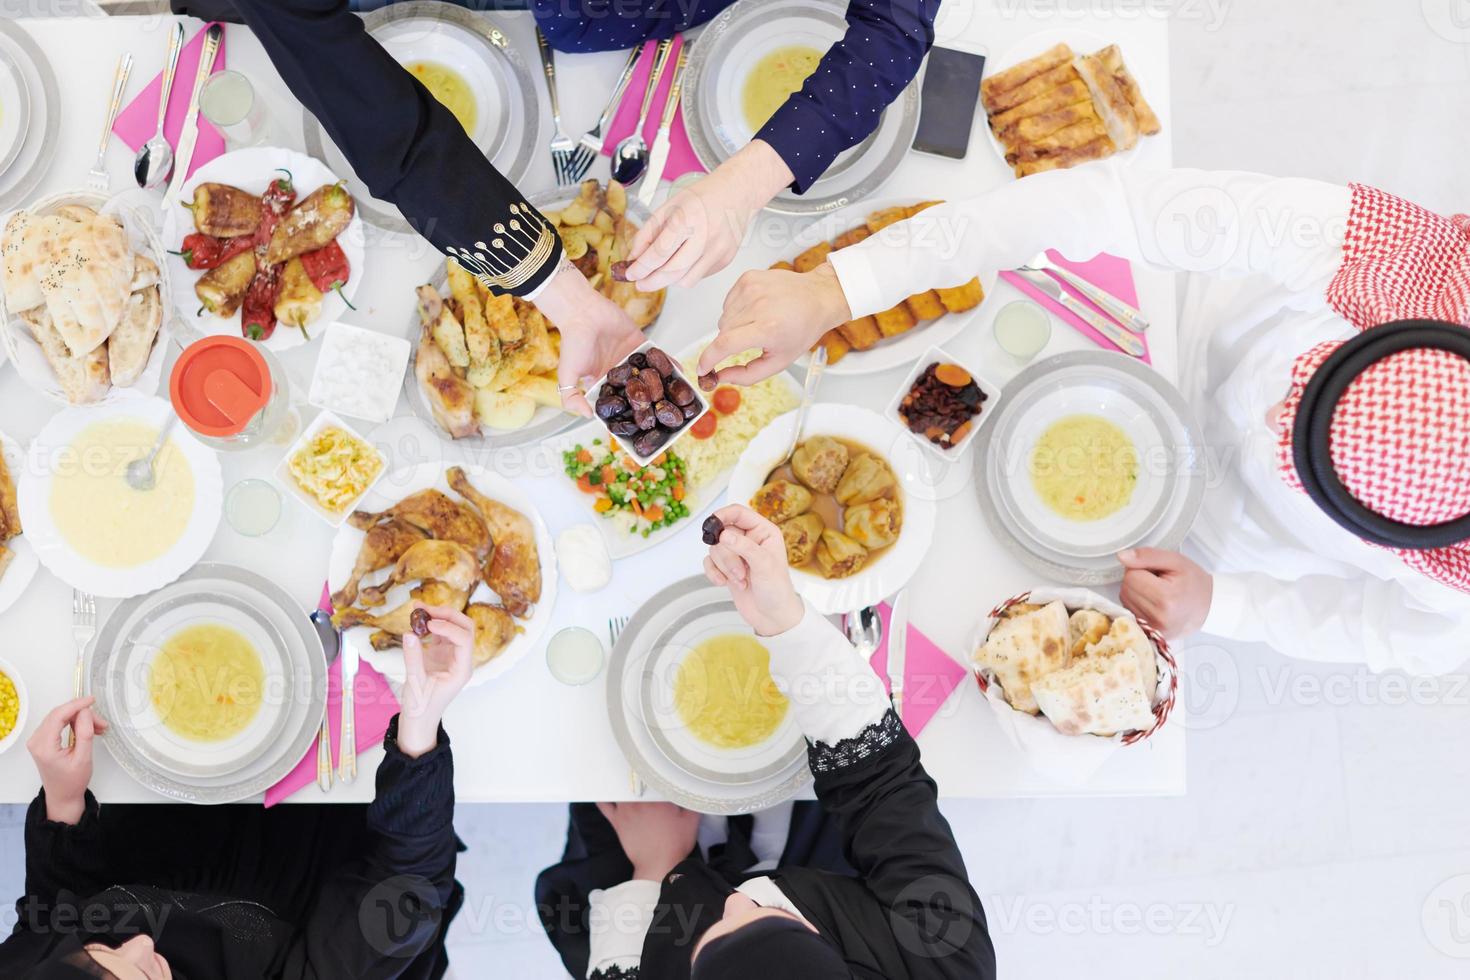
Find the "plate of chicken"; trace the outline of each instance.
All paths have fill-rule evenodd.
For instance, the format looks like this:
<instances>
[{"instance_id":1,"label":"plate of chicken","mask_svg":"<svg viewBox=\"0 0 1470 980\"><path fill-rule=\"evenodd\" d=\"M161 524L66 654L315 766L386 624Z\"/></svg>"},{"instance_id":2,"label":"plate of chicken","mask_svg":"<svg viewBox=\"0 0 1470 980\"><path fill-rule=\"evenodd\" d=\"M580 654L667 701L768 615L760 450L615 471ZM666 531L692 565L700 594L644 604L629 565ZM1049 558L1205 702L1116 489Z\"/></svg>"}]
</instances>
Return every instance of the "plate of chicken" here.
<instances>
[{"instance_id":1,"label":"plate of chicken","mask_svg":"<svg viewBox=\"0 0 1470 980\"><path fill-rule=\"evenodd\" d=\"M468 465L443 468L438 463L423 463L388 473L369 493L334 538L329 564L328 582L335 610L334 623L348 631L365 658L389 678L399 682L405 678L400 639L411 627L410 616L420 604L461 608L476 624L475 671L469 684L476 685L507 672L537 643L550 622L558 581L553 540L528 494L489 469Z\"/></svg>"},{"instance_id":2,"label":"plate of chicken","mask_svg":"<svg viewBox=\"0 0 1470 980\"><path fill-rule=\"evenodd\" d=\"M164 240L168 245L175 306L195 328L206 334L236 333L277 352L304 345L351 308L351 296L361 278L366 241L353 198L341 180L319 161L287 149L260 146L226 154L200 168L183 186L180 200L170 205L164 216Z\"/></svg>"}]
</instances>

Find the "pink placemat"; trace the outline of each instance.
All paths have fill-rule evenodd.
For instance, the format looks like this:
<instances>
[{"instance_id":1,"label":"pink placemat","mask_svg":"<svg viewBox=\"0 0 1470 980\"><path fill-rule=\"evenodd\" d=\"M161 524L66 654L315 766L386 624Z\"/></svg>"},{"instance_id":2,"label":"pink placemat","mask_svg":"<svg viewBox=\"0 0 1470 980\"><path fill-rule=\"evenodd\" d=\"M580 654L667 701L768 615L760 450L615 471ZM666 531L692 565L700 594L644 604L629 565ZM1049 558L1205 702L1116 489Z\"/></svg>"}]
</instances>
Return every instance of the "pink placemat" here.
<instances>
[{"instance_id":1,"label":"pink placemat","mask_svg":"<svg viewBox=\"0 0 1470 980\"><path fill-rule=\"evenodd\" d=\"M1136 288L1129 261L1103 252L1088 262L1075 262L1068 260L1053 249L1045 253L1053 263L1068 270L1114 296L1136 307L1138 303ZM1038 302L1054 315L1064 320L1100 346L1110 350L1119 349L1113 343L1055 300L1011 271L1004 271L999 276ZM1107 316L1082 294L1064 282L1057 280L1062 289L1087 307L1102 315ZM1139 334L1146 352L1139 360L1151 364L1147 334Z\"/></svg>"},{"instance_id":2,"label":"pink placemat","mask_svg":"<svg viewBox=\"0 0 1470 980\"><path fill-rule=\"evenodd\" d=\"M649 41L645 46L620 105L609 125L609 131L603 146L603 154L609 156L618 142L634 131L657 49L657 41ZM661 179L671 181L689 172L705 172L690 145L684 124L684 107L682 99L670 129L670 153ZM686 41L682 34L675 38L658 88L651 103L643 135L651 149L657 133L679 53Z\"/></svg>"},{"instance_id":3,"label":"pink placemat","mask_svg":"<svg viewBox=\"0 0 1470 980\"><path fill-rule=\"evenodd\" d=\"M361 660L354 685L356 737L357 751L361 754L380 744L391 720L399 710L399 703L386 679L368 663ZM264 806L268 808L281 802L303 788L315 785L317 774L317 740L313 739L310 749L294 769L265 793ZM341 658L329 666L327 709L335 782L336 768L340 761L341 709ZM325 586L319 608L331 612L331 603ZM372 773L364 773L359 766L358 780L373 779Z\"/></svg>"},{"instance_id":4,"label":"pink placemat","mask_svg":"<svg viewBox=\"0 0 1470 980\"><path fill-rule=\"evenodd\" d=\"M165 137L176 150L191 98L206 30L211 25L205 25L181 50L165 121ZM158 109L162 86L162 68L149 84L119 113L112 131L133 150L139 149L156 131ZM198 141L186 179L201 166L225 152L225 141L200 113ZM224 70L226 60L225 40L222 36L213 71Z\"/></svg>"},{"instance_id":5,"label":"pink placemat","mask_svg":"<svg viewBox=\"0 0 1470 980\"><path fill-rule=\"evenodd\" d=\"M971 673L910 624L908 632L904 695L902 706L902 719L912 736L917 738L947 700ZM879 606L884 638L878 650L869 661L888 687L887 662L891 606L886 603Z\"/></svg>"}]
</instances>

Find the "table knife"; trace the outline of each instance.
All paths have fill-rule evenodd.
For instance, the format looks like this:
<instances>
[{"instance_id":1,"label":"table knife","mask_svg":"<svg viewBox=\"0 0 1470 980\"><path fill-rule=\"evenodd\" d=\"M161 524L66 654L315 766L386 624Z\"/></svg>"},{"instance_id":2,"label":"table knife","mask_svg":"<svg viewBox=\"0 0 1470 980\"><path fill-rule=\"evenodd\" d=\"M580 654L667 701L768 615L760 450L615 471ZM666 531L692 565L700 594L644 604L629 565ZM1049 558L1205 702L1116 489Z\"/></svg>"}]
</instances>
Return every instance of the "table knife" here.
<instances>
[{"instance_id":1,"label":"table knife","mask_svg":"<svg viewBox=\"0 0 1470 980\"><path fill-rule=\"evenodd\" d=\"M636 198L644 205L651 208L657 189L667 165L671 147L671 126L681 100L682 76L687 63L690 44L687 40L682 46L674 71L671 86L651 151L647 169Z\"/></svg>"},{"instance_id":2,"label":"table knife","mask_svg":"<svg viewBox=\"0 0 1470 980\"><path fill-rule=\"evenodd\" d=\"M168 204L179 199L183 185L189 173L198 138L198 114L202 88L212 72L222 38L223 25L213 24L207 30L185 119L180 134L175 154L175 168L164 199L166 209Z\"/></svg>"},{"instance_id":3,"label":"table knife","mask_svg":"<svg viewBox=\"0 0 1470 980\"><path fill-rule=\"evenodd\" d=\"M1056 280L1046 273L1034 270L1018 269L1013 272L1060 304L1068 311L1089 325L1116 347L1130 356L1143 357L1146 353L1146 348L1139 338L1108 318L1097 313L1067 293Z\"/></svg>"},{"instance_id":4,"label":"table knife","mask_svg":"<svg viewBox=\"0 0 1470 980\"><path fill-rule=\"evenodd\" d=\"M887 630L888 644L886 665L894 711L902 720L906 662L906 645L908 625L908 598L906 589L898 592L891 604L890 620Z\"/></svg>"},{"instance_id":5,"label":"table knife","mask_svg":"<svg viewBox=\"0 0 1470 980\"><path fill-rule=\"evenodd\" d=\"M1072 287L1126 328L1135 333L1145 333L1150 324L1141 310L1052 261L1046 253L1042 252L1028 263L1026 267L1047 272Z\"/></svg>"},{"instance_id":6,"label":"table knife","mask_svg":"<svg viewBox=\"0 0 1470 980\"><path fill-rule=\"evenodd\" d=\"M357 776L357 764L355 726L355 681L359 665L359 655L353 643L344 634L341 639L341 669L342 683L341 706L341 734L339 748L339 767L338 778L344 784L351 784Z\"/></svg>"}]
</instances>

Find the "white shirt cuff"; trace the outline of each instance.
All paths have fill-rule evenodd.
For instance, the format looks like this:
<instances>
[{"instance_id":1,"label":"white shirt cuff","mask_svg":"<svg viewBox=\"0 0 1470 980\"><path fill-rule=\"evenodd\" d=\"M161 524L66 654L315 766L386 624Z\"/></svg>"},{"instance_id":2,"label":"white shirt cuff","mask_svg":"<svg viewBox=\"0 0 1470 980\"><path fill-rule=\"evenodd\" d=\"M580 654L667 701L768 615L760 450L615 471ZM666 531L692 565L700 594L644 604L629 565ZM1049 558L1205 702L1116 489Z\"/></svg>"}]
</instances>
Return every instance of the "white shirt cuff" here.
<instances>
[{"instance_id":1,"label":"white shirt cuff","mask_svg":"<svg viewBox=\"0 0 1470 980\"><path fill-rule=\"evenodd\" d=\"M868 663L829 621L806 604L803 619L788 632L762 640L770 651L772 676L791 702L791 711L806 739L830 744L853 737L882 720L891 705L884 683Z\"/></svg>"},{"instance_id":2,"label":"white shirt cuff","mask_svg":"<svg viewBox=\"0 0 1470 980\"><path fill-rule=\"evenodd\" d=\"M884 304L882 300L879 278L872 273L868 252L852 248L846 248L830 252L827 259L834 269L854 319L889 309L893 304Z\"/></svg>"},{"instance_id":3,"label":"white shirt cuff","mask_svg":"<svg viewBox=\"0 0 1470 980\"><path fill-rule=\"evenodd\" d=\"M645 880L632 880L609 889L592 891L589 897L590 905L589 921L590 931L589 977L598 970L607 971L614 967L627 971L639 966L643 947L661 891L661 883Z\"/></svg>"},{"instance_id":4,"label":"white shirt cuff","mask_svg":"<svg viewBox=\"0 0 1470 980\"><path fill-rule=\"evenodd\" d=\"M1211 606L1200 632L1220 637L1240 638L1242 621L1248 602L1247 586L1239 577L1216 573L1213 577Z\"/></svg>"}]
</instances>

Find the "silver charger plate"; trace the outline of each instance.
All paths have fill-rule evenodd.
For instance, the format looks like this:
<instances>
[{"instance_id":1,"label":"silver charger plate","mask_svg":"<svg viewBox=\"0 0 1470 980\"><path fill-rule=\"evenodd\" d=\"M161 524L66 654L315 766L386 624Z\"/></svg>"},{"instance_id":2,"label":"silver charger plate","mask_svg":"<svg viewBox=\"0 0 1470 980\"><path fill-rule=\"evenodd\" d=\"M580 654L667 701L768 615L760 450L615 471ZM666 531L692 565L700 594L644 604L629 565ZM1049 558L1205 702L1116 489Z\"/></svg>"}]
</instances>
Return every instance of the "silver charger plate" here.
<instances>
[{"instance_id":1,"label":"silver charger plate","mask_svg":"<svg viewBox=\"0 0 1470 980\"><path fill-rule=\"evenodd\" d=\"M10 97L0 102L0 179L2 179L19 154L28 131L31 108L31 97L25 75L17 59L17 53L0 43L0 93L4 93Z\"/></svg>"},{"instance_id":2,"label":"silver charger plate","mask_svg":"<svg viewBox=\"0 0 1470 980\"><path fill-rule=\"evenodd\" d=\"M615 737L628 762L644 783L668 800L698 812L717 815L737 815L765 809L795 796L812 780L803 741L800 752L783 756L784 766L755 778L734 779L728 770L717 781L687 771L682 763L668 758L651 731L644 710L643 688L646 662L675 622L692 615L696 617L729 605L728 590L713 586L701 575L674 583L646 601L621 633L611 655L607 677L608 713Z\"/></svg>"},{"instance_id":3,"label":"silver charger plate","mask_svg":"<svg viewBox=\"0 0 1470 980\"><path fill-rule=\"evenodd\" d=\"M416 378L416 363L421 327L415 304L407 335L413 347L404 381L404 393L413 414L427 423L444 440L471 450L509 448L539 444L587 422L585 418L560 410L542 406L527 426L513 430L482 429L478 435L454 440L436 421ZM557 210L569 204L578 194L578 186L571 186L539 192L529 196L529 203L541 210ZM626 213L641 227L651 217L651 211L629 194ZM429 282L443 295L447 290L447 270L441 262ZM658 332L663 312L642 332L650 339L664 336Z\"/></svg>"},{"instance_id":4,"label":"silver charger plate","mask_svg":"<svg viewBox=\"0 0 1470 980\"><path fill-rule=\"evenodd\" d=\"M100 713L113 724L104 743L118 764L141 785L163 796L188 803L223 804L257 796L291 772L310 749L318 733L325 708L327 684L326 664L320 640L306 615L283 589L254 572L222 563L200 563L171 585L155 592L121 601L106 618L88 655L86 674ZM280 703L268 735L251 758L216 771L203 766L193 772L159 764L156 751L134 724L138 706L128 704L129 684L116 670L139 639L183 606L218 601L235 616L245 608L263 633L282 645L273 653L281 659L288 682L266 693Z\"/></svg>"},{"instance_id":5,"label":"silver charger plate","mask_svg":"<svg viewBox=\"0 0 1470 980\"><path fill-rule=\"evenodd\" d=\"M738 109L745 79L761 56L778 47L802 42L824 50L846 33L846 3L836 0L740 0L711 21L697 37L687 69L683 100L685 125L692 149L706 170L713 170L754 136ZM879 127L860 143L840 153L825 173L802 195L786 189L771 200L766 209L779 213L799 216L820 214L842 208L873 193L893 172L911 146L919 121L919 83L916 78L883 112Z\"/></svg>"},{"instance_id":6,"label":"silver charger plate","mask_svg":"<svg viewBox=\"0 0 1470 980\"><path fill-rule=\"evenodd\" d=\"M21 144L10 163L0 170L0 215L24 205L48 171L56 151L60 117L59 99L56 76L44 53L27 32L16 23L0 18L0 48L21 73L28 96L27 121Z\"/></svg>"},{"instance_id":7,"label":"silver charger plate","mask_svg":"<svg viewBox=\"0 0 1470 980\"><path fill-rule=\"evenodd\" d=\"M411 0L384 6L363 16L365 28L387 49L421 54L424 60L439 60L435 52L463 51L465 44L473 44L486 76L481 86L468 78L479 102L482 121L472 138L494 167L513 185L522 179L530 166L540 138L540 119L532 77L525 58L512 44L508 36L488 15L438 0ZM393 204L373 197L312 113L303 110L303 128L307 152L340 173L351 174L350 189L364 220L382 230L406 234L419 233ZM483 122L487 100L496 112L490 124Z\"/></svg>"},{"instance_id":8,"label":"silver charger plate","mask_svg":"<svg viewBox=\"0 0 1470 980\"><path fill-rule=\"evenodd\" d=\"M1039 361L1020 372L1005 388L999 404L984 421L976 437L975 482L981 507L992 532L1028 567L1049 579L1081 585L1099 585L1120 581L1124 572L1115 553L1127 547L1150 546L1177 551L1199 512L1205 488L1206 463L1201 433L1185 400L1155 369L1123 354L1100 350L1064 353ZM1112 389L1138 406L1140 413L1166 436L1154 444L1140 447L1140 465L1157 484L1157 499L1148 500L1131 522L1131 529L1115 539L1072 550L1056 536L1042 533L1021 514L1007 481L1028 478L1029 469L1012 467L1007 476L1002 441L1012 439L1026 427L1028 410L1034 410L1040 391L1063 389L1070 386Z\"/></svg>"}]
</instances>

